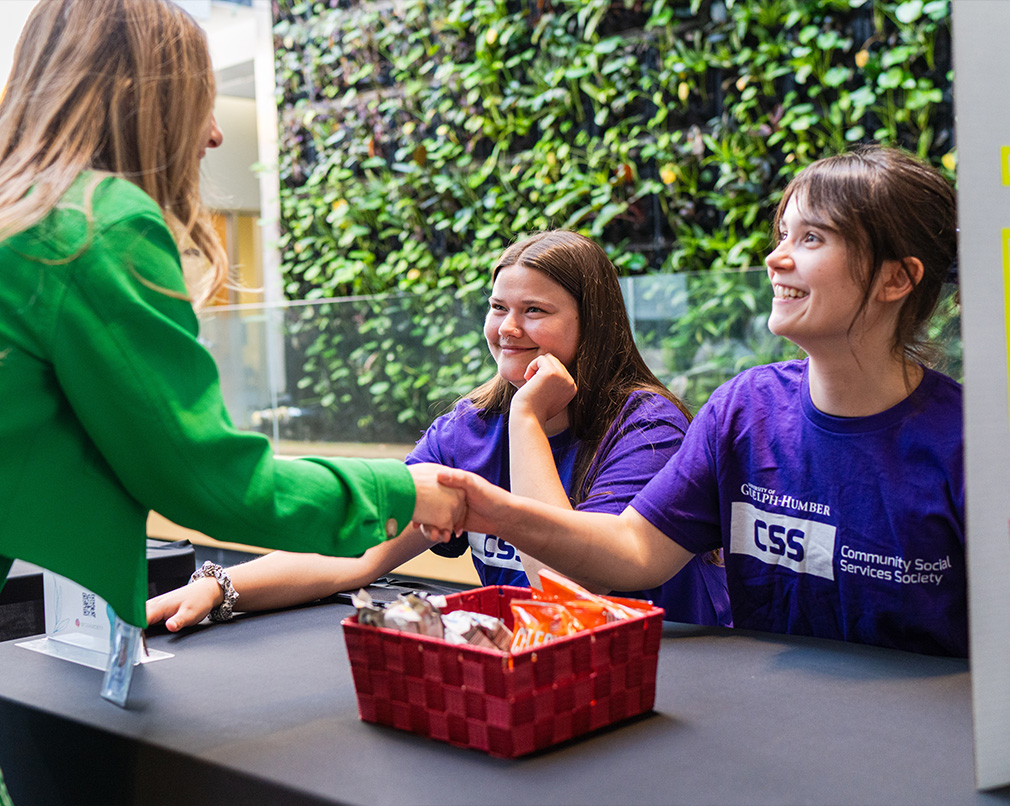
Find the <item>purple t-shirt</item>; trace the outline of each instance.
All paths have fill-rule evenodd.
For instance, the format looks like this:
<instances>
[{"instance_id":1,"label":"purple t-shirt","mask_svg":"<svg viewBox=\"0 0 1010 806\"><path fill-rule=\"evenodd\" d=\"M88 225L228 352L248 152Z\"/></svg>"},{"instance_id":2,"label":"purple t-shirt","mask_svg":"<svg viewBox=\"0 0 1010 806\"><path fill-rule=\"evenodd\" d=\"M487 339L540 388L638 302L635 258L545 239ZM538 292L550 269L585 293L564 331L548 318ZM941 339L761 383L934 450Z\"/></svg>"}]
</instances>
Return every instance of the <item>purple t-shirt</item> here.
<instances>
[{"instance_id":1,"label":"purple t-shirt","mask_svg":"<svg viewBox=\"0 0 1010 806\"><path fill-rule=\"evenodd\" d=\"M658 394L635 393L630 398L604 439L587 476L588 493L576 509L619 514L678 449L688 422L685 416L672 402ZM508 442L506 425L502 415L481 415L470 400L465 400L432 424L407 458L407 463L432 462L468 470L505 489L510 489ZM665 609L667 620L709 625L730 625L729 602L724 569L697 557L681 573L658 589L621 594L649 599ZM519 554L512 545L498 537L470 532L445 544L437 544L431 549L442 556L459 557L469 548L475 567L484 585L529 585ZM580 443L567 429L549 440L562 484L571 495L572 472Z\"/></svg>"},{"instance_id":2,"label":"purple t-shirt","mask_svg":"<svg viewBox=\"0 0 1010 806\"><path fill-rule=\"evenodd\" d=\"M805 359L747 370L718 389L693 422L679 451L631 505L666 535L694 553L724 547L733 618L736 627L846 640L931 654L967 656L967 625L961 387L954 380L928 369L915 392L893 408L869 417L842 418L826 415L811 404Z\"/></svg>"}]
</instances>

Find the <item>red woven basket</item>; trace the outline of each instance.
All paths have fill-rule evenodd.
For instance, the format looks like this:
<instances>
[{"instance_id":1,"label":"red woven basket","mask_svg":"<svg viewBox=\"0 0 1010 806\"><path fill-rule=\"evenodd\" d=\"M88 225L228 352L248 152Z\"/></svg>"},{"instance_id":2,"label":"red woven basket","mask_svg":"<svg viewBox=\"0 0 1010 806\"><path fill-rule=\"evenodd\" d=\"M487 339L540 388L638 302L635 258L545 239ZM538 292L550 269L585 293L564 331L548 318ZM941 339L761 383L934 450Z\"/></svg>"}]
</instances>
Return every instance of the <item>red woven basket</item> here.
<instances>
[{"instance_id":1,"label":"red woven basket","mask_svg":"<svg viewBox=\"0 0 1010 806\"><path fill-rule=\"evenodd\" d=\"M397 727L459 746L478 749L500 757L518 757L651 710L653 706L663 610L654 607L639 617L612 623L510 655L481 647L453 645L437 638L359 625L355 615L342 621L361 720ZM530 597L529 588L491 586L448 596L445 612L463 609L497 616L512 628L511 600Z\"/></svg>"}]
</instances>

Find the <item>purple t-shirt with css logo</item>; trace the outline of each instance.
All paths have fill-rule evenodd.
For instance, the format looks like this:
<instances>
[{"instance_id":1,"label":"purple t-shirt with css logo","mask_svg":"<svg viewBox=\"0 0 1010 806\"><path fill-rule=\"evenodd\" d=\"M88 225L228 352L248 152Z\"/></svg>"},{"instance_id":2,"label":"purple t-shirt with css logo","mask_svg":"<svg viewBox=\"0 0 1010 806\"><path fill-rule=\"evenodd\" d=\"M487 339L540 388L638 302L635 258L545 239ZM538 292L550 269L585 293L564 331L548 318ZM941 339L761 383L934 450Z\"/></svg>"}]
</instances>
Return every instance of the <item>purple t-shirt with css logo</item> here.
<instances>
[{"instance_id":1,"label":"purple t-shirt with css logo","mask_svg":"<svg viewBox=\"0 0 1010 806\"><path fill-rule=\"evenodd\" d=\"M653 393L634 393L606 435L587 476L588 492L576 509L619 514L677 450L687 427L687 417L669 400ZM430 426L407 459L408 463L433 462L474 472L504 489L510 489L509 459L506 423L501 415L481 415L470 400L464 400ZM657 589L621 593L648 599L665 609L667 620L709 625L730 625L729 602L724 569L695 557L676 577ZM484 585L529 586L517 549L497 536L470 532L445 544L437 544L431 549L442 556L459 557L469 548L476 569ZM562 484L570 495L573 469L580 443L567 429L549 440Z\"/></svg>"},{"instance_id":2,"label":"purple t-shirt with css logo","mask_svg":"<svg viewBox=\"0 0 1010 806\"><path fill-rule=\"evenodd\" d=\"M809 395L806 360L756 367L720 386L692 423L680 450L631 504L659 530L695 554L723 547L735 627L839 639L937 655L967 656L967 639L962 401L960 384L928 368L915 392L893 408L868 417L844 418L829 416L815 408Z\"/></svg>"}]
</instances>

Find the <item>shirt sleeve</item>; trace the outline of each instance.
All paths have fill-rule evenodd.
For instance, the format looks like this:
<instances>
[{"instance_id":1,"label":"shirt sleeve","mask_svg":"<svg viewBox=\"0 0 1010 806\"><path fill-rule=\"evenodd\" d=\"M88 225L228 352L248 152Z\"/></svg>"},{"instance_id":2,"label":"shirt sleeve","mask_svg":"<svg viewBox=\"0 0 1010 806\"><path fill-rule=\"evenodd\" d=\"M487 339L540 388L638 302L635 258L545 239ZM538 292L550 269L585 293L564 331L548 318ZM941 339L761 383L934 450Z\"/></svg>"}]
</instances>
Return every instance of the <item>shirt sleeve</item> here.
<instances>
[{"instance_id":1,"label":"shirt sleeve","mask_svg":"<svg viewBox=\"0 0 1010 806\"><path fill-rule=\"evenodd\" d=\"M593 462L586 477L587 493L576 508L585 511L620 514L680 448L687 426L687 418L673 403L661 395L639 394L630 398L623 411L602 441L596 458Z\"/></svg>"},{"instance_id":2,"label":"shirt sleeve","mask_svg":"<svg viewBox=\"0 0 1010 806\"><path fill-rule=\"evenodd\" d=\"M393 460L325 459L285 459L274 457L268 438L236 429L226 411L214 359L197 339L197 321L186 292L175 242L156 208L121 217L104 229L96 229L86 250L69 265L65 288L54 319L52 359L61 389L96 448L99 473L109 469L135 499L178 523L224 540L268 547L356 556L386 538L385 523L392 516L402 530L410 520L414 505L415 490L406 466Z\"/></svg>"},{"instance_id":3,"label":"shirt sleeve","mask_svg":"<svg viewBox=\"0 0 1010 806\"><path fill-rule=\"evenodd\" d=\"M439 417L429 426L405 459L406 464L429 463L435 463L447 466L454 466L446 448L452 433L451 422L456 412L454 411Z\"/></svg>"},{"instance_id":4,"label":"shirt sleeve","mask_svg":"<svg viewBox=\"0 0 1010 806\"><path fill-rule=\"evenodd\" d=\"M680 448L631 502L631 506L659 530L692 553L699 554L722 547L718 487L717 453L714 446L719 430L716 409L711 400L699 412L688 428Z\"/></svg>"}]
</instances>

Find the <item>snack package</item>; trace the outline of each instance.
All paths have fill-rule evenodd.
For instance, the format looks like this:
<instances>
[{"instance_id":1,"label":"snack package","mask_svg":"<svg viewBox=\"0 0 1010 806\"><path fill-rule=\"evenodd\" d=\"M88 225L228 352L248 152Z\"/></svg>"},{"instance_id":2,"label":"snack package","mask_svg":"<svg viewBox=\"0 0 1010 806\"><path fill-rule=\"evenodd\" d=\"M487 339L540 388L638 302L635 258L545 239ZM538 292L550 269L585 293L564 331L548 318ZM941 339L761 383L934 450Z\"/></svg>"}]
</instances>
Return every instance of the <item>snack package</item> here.
<instances>
[{"instance_id":1,"label":"snack package","mask_svg":"<svg viewBox=\"0 0 1010 806\"><path fill-rule=\"evenodd\" d=\"M368 592L364 589L360 589L357 594L352 594L352 603L357 610L358 622L363 625L377 627L381 627L385 626L383 607L376 605Z\"/></svg>"},{"instance_id":2,"label":"snack package","mask_svg":"<svg viewBox=\"0 0 1010 806\"><path fill-rule=\"evenodd\" d=\"M454 644L469 644L508 652L512 641L512 633L502 620L486 614L466 611L440 612L446 605L445 596L430 596L425 593L400 594L396 600L384 605L376 605L366 590L362 589L352 596L352 602L357 610L359 624L396 630L440 638Z\"/></svg>"},{"instance_id":3,"label":"snack package","mask_svg":"<svg viewBox=\"0 0 1010 806\"><path fill-rule=\"evenodd\" d=\"M534 598L547 601L578 602L586 606L590 603L606 615L602 621L587 626L594 626L611 621L634 617L651 608L651 603L641 600L636 600L619 597L606 596L593 593L577 583L550 569L544 568L539 571L542 589L533 591ZM586 618L589 619L587 608Z\"/></svg>"},{"instance_id":4,"label":"snack package","mask_svg":"<svg viewBox=\"0 0 1010 806\"><path fill-rule=\"evenodd\" d=\"M440 638L450 643L480 646L504 652L515 652L614 621L637 616L651 609L651 603L641 600L599 595L550 569L541 569L540 574L542 590L530 589L530 599L517 599L510 603L515 628L511 632L502 620L488 614L465 611L441 612L445 605L445 597L428 595L424 593L401 595L385 606L377 605L363 588L351 598L358 612L358 624L392 629Z\"/></svg>"},{"instance_id":5,"label":"snack package","mask_svg":"<svg viewBox=\"0 0 1010 806\"><path fill-rule=\"evenodd\" d=\"M394 629L442 638L444 632L439 610L426 596L411 593L406 595L400 594L395 601L388 604L384 612L385 626Z\"/></svg>"},{"instance_id":6,"label":"snack package","mask_svg":"<svg viewBox=\"0 0 1010 806\"><path fill-rule=\"evenodd\" d=\"M362 589L351 598L358 612L358 622L362 624L443 638L443 628L440 611L445 605L445 598L440 596L430 597L423 593L415 594L399 595L396 601L388 603L385 607L376 606L367 591Z\"/></svg>"},{"instance_id":7,"label":"snack package","mask_svg":"<svg viewBox=\"0 0 1010 806\"><path fill-rule=\"evenodd\" d=\"M650 600L639 599L607 595L602 597L610 603L619 605L628 611L629 616L639 616L653 609L654 603Z\"/></svg>"},{"instance_id":8,"label":"snack package","mask_svg":"<svg viewBox=\"0 0 1010 806\"><path fill-rule=\"evenodd\" d=\"M563 636L573 634L585 628L564 603L539 600L513 600L510 605L514 621L514 630L511 651L515 652L551 641Z\"/></svg>"},{"instance_id":9,"label":"snack package","mask_svg":"<svg viewBox=\"0 0 1010 806\"><path fill-rule=\"evenodd\" d=\"M508 652L513 639L513 634L502 620L488 614L459 610L442 614L445 641L456 644L469 644Z\"/></svg>"}]
</instances>

